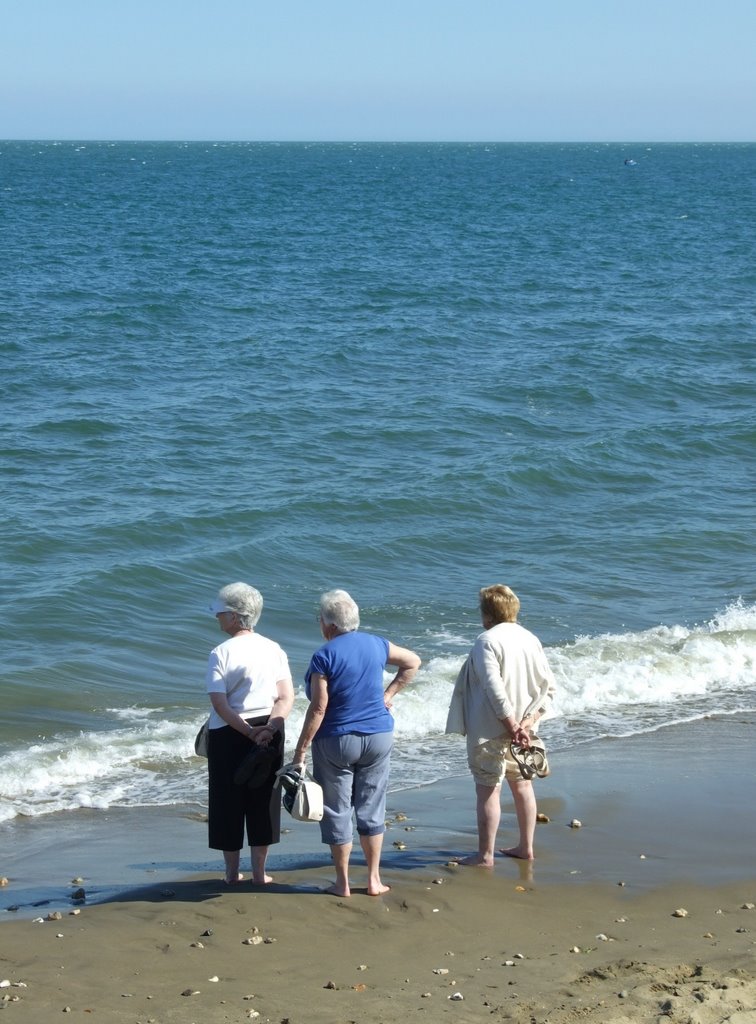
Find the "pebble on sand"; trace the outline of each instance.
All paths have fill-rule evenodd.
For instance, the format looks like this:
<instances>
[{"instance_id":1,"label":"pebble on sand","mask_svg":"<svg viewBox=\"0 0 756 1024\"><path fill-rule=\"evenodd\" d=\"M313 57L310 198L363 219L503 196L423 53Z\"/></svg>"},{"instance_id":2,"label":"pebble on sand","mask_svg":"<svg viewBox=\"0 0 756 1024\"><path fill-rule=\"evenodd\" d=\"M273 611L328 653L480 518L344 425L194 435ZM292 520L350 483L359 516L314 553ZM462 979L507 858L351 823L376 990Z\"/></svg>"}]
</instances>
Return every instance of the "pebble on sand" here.
<instances>
[{"instance_id":1,"label":"pebble on sand","mask_svg":"<svg viewBox=\"0 0 756 1024\"><path fill-rule=\"evenodd\" d=\"M673 912L672 916L678 918L684 918L689 916L687 909L683 908L678 908Z\"/></svg>"}]
</instances>

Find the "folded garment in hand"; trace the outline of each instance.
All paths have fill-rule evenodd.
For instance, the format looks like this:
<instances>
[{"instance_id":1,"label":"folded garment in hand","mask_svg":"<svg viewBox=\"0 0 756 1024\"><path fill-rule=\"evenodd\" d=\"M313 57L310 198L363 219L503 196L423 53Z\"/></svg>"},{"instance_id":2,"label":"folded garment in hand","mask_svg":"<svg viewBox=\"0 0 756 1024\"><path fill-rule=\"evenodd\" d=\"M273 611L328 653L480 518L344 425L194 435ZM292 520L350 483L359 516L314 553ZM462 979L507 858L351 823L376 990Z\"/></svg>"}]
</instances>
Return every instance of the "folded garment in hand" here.
<instances>
[{"instance_id":1,"label":"folded garment in hand","mask_svg":"<svg viewBox=\"0 0 756 1024\"><path fill-rule=\"evenodd\" d=\"M250 751L237 768L233 780L235 784L249 788L258 788L266 783L279 767L281 760L281 734L277 731L268 746L263 746L252 741Z\"/></svg>"}]
</instances>

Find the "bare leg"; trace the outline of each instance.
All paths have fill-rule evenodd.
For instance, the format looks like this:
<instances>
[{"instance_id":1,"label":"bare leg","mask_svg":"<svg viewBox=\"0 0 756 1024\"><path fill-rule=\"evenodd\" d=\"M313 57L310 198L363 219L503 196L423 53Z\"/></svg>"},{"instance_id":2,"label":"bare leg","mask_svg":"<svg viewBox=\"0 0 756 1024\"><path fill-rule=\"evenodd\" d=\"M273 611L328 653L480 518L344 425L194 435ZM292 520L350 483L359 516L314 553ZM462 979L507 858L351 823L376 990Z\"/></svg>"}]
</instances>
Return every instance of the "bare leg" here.
<instances>
[{"instance_id":1,"label":"bare leg","mask_svg":"<svg viewBox=\"0 0 756 1024\"><path fill-rule=\"evenodd\" d=\"M252 873L253 871L253 884L266 884L272 881L272 876L265 873L265 868L269 847L267 846L250 846Z\"/></svg>"},{"instance_id":2,"label":"bare leg","mask_svg":"<svg viewBox=\"0 0 756 1024\"><path fill-rule=\"evenodd\" d=\"M223 851L225 866L225 882L230 885L235 884L243 880L243 875L239 873L240 851Z\"/></svg>"},{"instance_id":3,"label":"bare leg","mask_svg":"<svg viewBox=\"0 0 756 1024\"><path fill-rule=\"evenodd\" d=\"M508 781L514 802L519 831L519 841L517 846L501 850L505 855L531 861L534 859L534 838L537 809L535 794L532 781L523 779L513 779Z\"/></svg>"},{"instance_id":4,"label":"bare leg","mask_svg":"<svg viewBox=\"0 0 756 1024\"><path fill-rule=\"evenodd\" d=\"M360 842L367 862L368 878L367 892L372 896L380 895L390 890L390 886L383 884L380 877L380 859L383 842L383 834L368 836L360 835Z\"/></svg>"},{"instance_id":5,"label":"bare leg","mask_svg":"<svg viewBox=\"0 0 756 1024\"><path fill-rule=\"evenodd\" d=\"M351 894L348 875L349 863L352 846L352 842L342 844L333 844L330 846L332 858L336 872L336 882L325 890L329 894L345 897L349 897Z\"/></svg>"},{"instance_id":6,"label":"bare leg","mask_svg":"<svg viewBox=\"0 0 756 1024\"><path fill-rule=\"evenodd\" d=\"M501 814L500 799L501 785L491 786L476 783L476 804L478 831L478 853L463 859L461 863L466 865L491 867L494 863L494 847Z\"/></svg>"}]
</instances>

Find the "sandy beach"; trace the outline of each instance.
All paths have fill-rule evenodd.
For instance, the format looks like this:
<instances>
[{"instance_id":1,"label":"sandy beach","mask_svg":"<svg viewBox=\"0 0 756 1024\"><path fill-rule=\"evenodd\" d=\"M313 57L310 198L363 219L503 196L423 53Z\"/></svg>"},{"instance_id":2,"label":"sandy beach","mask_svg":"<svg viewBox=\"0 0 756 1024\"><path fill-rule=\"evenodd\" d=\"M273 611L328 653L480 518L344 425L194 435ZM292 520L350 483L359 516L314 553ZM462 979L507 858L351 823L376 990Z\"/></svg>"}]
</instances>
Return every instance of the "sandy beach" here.
<instances>
[{"instance_id":1,"label":"sandy beach","mask_svg":"<svg viewBox=\"0 0 756 1024\"><path fill-rule=\"evenodd\" d=\"M652 734L575 749L554 758L553 775L539 785L540 809L550 820L537 828L537 860L532 867L502 857L493 871L455 866L454 860L474 847L472 786L468 779L450 779L427 788L391 794L384 876L392 891L377 899L360 893L363 867L359 857L354 862L352 899L329 898L319 890L332 879L326 849L319 845L317 827L294 823L270 861L276 881L264 889L223 887L213 855L204 848L204 827L190 816L150 815L120 843L122 869L115 860L117 814L97 840L96 818L79 837L78 862L75 837L64 833L59 857L26 843L23 828L4 835L2 907L20 906L0 923L0 1004L13 1020L38 1022L64 1011L76 1019L134 1022L355 1022L507 1020L523 1024L677 1022L747 1024L756 1023L756 825L754 821L753 716L718 717ZM87 900L75 904L72 864L78 863ZM512 836L512 807L505 798L501 844Z\"/></svg>"}]
</instances>

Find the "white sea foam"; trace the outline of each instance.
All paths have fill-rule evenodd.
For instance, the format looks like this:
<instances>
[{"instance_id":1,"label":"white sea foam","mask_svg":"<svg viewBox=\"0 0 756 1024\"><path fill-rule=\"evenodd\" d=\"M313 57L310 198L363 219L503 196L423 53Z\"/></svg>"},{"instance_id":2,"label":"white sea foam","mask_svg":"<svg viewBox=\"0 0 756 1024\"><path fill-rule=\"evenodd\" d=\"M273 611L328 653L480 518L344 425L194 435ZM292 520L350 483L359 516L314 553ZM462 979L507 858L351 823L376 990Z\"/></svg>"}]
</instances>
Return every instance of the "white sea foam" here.
<instances>
[{"instance_id":1,"label":"white sea foam","mask_svg":"<svg viewBox=\"0 0 756 1024\"><path fill-rule=\"evenodd\" d=\"M738 601L717 614L710 622L694 627L657 627L646 631L577 638L573 643L547 649L559 686L553 708L542 730L553 750L604 736L624 736L719 712L729 712L756 708L756 606ZM205 712L178 719L162 708L113 708L111 713L118 726L107 731L82 733L73 739L62 737L8 753L0 763L0 822L21 815L32 816L82 807L142 806L205 802L205 764L193 756L193 741ZM396 747L393 772L394 788L426 783L452 772L465 771L463 742L443 735L450 696L463 656L432 657L419 672L414 684L395 699ZM308 705L300 691L288 725L287 751L291 750Z\"/></svg>"},{"instance_id":2,"label":"white sea foam","mask_svg":"<svg viewBox=\"0 0 756 1024\"><path fill-rule=\"evenodd\" d=\"M79 807L144 806L197 800L202 790L192 780L199 772L184 771L186 759L193 753L193 739L202 719L188 723L164 719L141 721L143 715L137 715L131 727L102 732L81 733L77 738L56 739L15 751L3 758L0 788L0 822L18 815L31 816Z\"/></svg>"}]
</instances>

